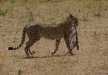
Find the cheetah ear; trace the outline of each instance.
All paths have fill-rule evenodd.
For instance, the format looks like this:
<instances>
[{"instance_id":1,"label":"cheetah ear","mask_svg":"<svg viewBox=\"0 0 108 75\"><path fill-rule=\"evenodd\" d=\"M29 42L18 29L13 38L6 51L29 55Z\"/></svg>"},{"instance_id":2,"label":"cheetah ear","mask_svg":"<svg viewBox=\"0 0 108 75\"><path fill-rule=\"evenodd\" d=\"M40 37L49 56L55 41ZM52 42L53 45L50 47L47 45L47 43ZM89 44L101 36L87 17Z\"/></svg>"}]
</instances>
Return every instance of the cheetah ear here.
<instances>
[{"instance_id":1,"label":"cheetah ear","mask_svg":"<svg viewBox=\"0 0 108 75\"><path fill-rule=\"evenodd\" d=\"M70 13L69 12L69 17L72 18L73 18L72 14Z\"/></svg>"}]
</instances>

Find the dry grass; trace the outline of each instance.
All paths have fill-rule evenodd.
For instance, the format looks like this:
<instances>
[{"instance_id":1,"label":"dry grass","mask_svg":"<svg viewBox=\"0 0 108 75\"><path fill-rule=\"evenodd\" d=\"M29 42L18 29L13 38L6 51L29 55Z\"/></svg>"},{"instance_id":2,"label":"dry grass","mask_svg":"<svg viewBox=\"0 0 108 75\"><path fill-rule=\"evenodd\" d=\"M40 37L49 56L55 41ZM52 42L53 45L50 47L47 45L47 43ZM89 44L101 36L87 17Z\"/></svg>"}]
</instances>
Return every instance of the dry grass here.
<instances>
[{"instance_id":1,"label":"dry grass","mask_svg":"<svg viewBox=\"0 0 108 75\"><path fill-rule=\"evenodd\" d=\"M108 46L107 48L108 42L108 1L106 0L95 0L49 0L51 1L43 0L4 0L0 0L0 14L1 12L0 16L0 75L108 75ZM72 51L77 55L73 56L58 56L48 57L53 50L55 41L53 40L48 40L43 38L32 47L32 50L36 51L35 58L31 58L31 59L24 58L25 56L24 51L24 47L16 51L8 51L7 48L9 46L15 46L19 43L20 43L22 31L23 27L27 24L34 23L40 23L45 26L51 25L54 26L59 23L65 20L65 19L68 15L68 13L71 13L79 19L79 26L78 31L79 37L80 51L74 50ZM57 55L64 55L67 51L67 49L63 40L62 39L62 43L60 45L59 52L58 50ZM29 12L32 12L33 17L31 16ZM3 12L8 11L5 13Z\"/></svg>"}]
</instances>

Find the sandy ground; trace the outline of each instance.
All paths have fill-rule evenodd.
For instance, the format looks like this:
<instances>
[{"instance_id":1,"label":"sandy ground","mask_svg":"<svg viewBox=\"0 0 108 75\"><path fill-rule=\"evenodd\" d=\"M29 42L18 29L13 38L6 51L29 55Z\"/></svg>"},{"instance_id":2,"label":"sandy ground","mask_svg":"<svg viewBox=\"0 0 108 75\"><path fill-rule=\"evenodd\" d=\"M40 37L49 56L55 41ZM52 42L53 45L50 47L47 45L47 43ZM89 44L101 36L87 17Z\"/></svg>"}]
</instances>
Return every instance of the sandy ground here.
<instances>
[{"instance_id":1,"label":"sandy ground","mask_svg":"<svg viewBox=\"0 0 108 75\"><path fill-rule=\"evenodd\" d=\"M8 10L7 14L3 16L2 14L0 17L0 75L108 75L108 24L108 1L106 0L101 0L102 2L101 7L99 4L101 3L97 2L97 4L95 1L91 0L92 1L84 0L75 0L77 1L71 0L63 0L57 1L59 0L53 0L48 2L45 0L28 0L28 1L25 6L25 1L18 0L16 3L14 0L7 1L7 0L3 1L1 0L2 2L0 5L1 10L6 11L4 10ZM27 5L33 13L33 19L34 17L33 23L41 23L47 25L55 23L56 24L61 22L65 19L69 12L70 13L71 13L79 19L79 26L78 30L79 40L80 49L78 52L75 48L73 51L75 55L71 56L65 55L68 50L67 49L63 39L62 40L58 51L55 56L51 56L51 52L53 51L55 47L54 48L55 41L53 40L43 38L35 44L31 49L37 53L34 54L34 58L25 58L26 56L24 52L24 47L25 45L21 48L15 51L8 51L7 48L9 46L16 46L20 43L22 31L23 27L27 24L31 23L31 18L28 13L28 11L26 8ZM97 12L98 12L100 11L101 16L97 16Z\"/></svg>"}]
</instances>

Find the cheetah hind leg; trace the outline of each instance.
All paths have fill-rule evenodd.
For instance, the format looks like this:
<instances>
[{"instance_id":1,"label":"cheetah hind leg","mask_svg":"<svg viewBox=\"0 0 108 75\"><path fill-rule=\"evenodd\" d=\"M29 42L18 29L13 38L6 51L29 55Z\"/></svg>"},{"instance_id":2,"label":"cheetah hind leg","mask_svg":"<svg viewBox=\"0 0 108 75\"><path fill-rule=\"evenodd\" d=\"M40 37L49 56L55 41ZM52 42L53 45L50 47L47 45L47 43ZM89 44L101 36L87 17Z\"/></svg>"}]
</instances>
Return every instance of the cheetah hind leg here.
<instances>
[{"instance_id":1,"label":"cheetah hind leg","mask_svg":"<svg viewBox=\"0 0 108 75\"><path fill-rule=\"evenodd\" d=\"M35 54L35 52L30 50L30 47L37 41L35 40L30 40L26 43L25 52L27 56L28 57L32 57L33 54Z\"/></svg>"}]
</instances>

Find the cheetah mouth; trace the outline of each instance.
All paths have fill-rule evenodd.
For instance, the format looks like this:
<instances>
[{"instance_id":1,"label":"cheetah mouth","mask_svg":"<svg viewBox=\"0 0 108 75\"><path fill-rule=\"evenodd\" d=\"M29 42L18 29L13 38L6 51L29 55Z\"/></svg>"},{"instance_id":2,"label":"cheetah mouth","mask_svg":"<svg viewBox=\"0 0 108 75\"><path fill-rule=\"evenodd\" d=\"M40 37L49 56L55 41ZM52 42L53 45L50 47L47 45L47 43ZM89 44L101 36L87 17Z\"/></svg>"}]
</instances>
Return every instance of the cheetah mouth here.
<instances>
[{"instance_id":1,"label":"cheetah mouth","mask_svg":"<svg viewBox=\"0 0 108 75\"><path fill-rule=\"evenodd\" d=\"M8 50L14 50L14 48L12 47L8 47Z\"/></svg>"}]
</instances>

